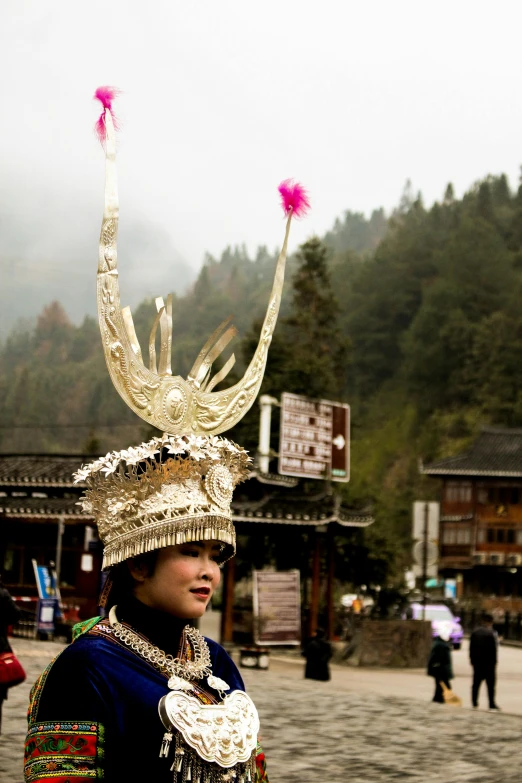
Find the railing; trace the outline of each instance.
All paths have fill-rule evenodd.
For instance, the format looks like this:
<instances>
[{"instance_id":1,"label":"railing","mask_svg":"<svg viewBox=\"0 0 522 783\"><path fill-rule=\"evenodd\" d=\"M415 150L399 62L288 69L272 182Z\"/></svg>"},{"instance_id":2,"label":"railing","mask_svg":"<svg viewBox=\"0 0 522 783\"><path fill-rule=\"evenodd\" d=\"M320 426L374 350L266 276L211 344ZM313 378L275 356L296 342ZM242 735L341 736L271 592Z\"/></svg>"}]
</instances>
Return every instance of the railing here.
<instances>
[{"instance_id":1,"label":"railing","mask_svg":"<svg viewBox=\"0 0 522 783\"><path fill-rule=\"evenodd\" d=\"M36 613L30 609L21 608L22 615L19 621L12 628L12 637L35 639L37 634L36 630L37 626L36 617Z\"/></svg>"},{"instance_id":2,"label":"railing","mask_svg":"<svg viewBox=\"0 0 522 783\"><path fill-rule=\"evenodd\" d=\"M506 611L502 617L494 617L493 627L501 639L508 641L517 641L522 642L522 613L518 613ZM470 633L480 625L482 610L473 609L469 610L459 609L458 611L464 631Z\"/></svg>"}]
</instances>

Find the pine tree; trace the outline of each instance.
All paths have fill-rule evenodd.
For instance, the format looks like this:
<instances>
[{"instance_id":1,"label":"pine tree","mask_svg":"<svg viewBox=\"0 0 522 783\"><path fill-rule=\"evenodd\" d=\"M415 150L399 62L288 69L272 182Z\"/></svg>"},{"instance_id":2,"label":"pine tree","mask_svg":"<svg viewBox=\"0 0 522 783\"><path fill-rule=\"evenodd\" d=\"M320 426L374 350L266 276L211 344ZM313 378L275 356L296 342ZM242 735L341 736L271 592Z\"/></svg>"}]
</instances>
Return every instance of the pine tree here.
<instances>
[{"instance_id":1,"label":"pine tree","mask_svg":"<svg viewBox=\"0 0 522 783\"><path fill-rule=\"evenodd\" d=\"M290 315L283 320L283 333L290 350L285 374L288 387L286 390L312 397L321 397L336 400L342 397L345 384L347 357L347 345L338 328L339 304L333 292L328 265L328 250L316 236L303 244L297 255L298 268L292 283L293 295Z\"/></svg>"},{"instance_id":2,"label":"pine tree","mask_svg":"<svg viewBox=\"0 0 522 783\"><path fill-rule=\"evenodd\" d=\"M493 203L490 185L486 179L485 181L481 182L479 187L477 201L478 214L487 221L489 222L493 221L494 217Z\"/></svg>"},{"instance_id":3,"label":"pine tree","mask_svg":"<svg viewBox=\"0 0 522 783\"><path fill-rule=\"evenodd\" d=\"M260 393L279 398L284 391L319 399L342 400L345 392L348 357L347 342L343 337L338 325L339 305L333 291L328 264L328 250L318 238L312 238L300 247L295 259L297 269L292 281L290 313L287 317L279 318L269 351L267 365ZM255 449L257 443L259 414L258 406L254 405L247 415L232 431L231 437L251 449ZM243 342L242 349L244 364L249 363L258 343L262 322L256 320ZM275 436L277 429L277 416L273 416L273 430Z\"/></svg>"},{"instance_id":4,"label":"pine tree","mask_svg":"<svg viewBox=\"0 0 522 783\"><path fill-rule=\"evenodd\" d=\"M444 203L447 205L452 204L455 198L454 189L453 183L449 182L446 188L444 196Z\"/></svg>"}]
</instances>

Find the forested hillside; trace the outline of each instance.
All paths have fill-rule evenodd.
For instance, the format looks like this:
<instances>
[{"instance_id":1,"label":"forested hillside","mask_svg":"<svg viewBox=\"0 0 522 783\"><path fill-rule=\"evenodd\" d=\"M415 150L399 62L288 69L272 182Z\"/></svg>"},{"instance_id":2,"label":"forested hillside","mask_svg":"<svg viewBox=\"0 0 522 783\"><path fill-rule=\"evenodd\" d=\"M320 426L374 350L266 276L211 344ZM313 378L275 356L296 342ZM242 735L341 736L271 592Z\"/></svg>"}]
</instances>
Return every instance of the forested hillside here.
<instances>
[{"instance_id":1,"label":"forested hillside","mask_svg":"<svg viewBox=\"0 0 522 783\"><path fill-rule=\"evenodd\" d=\"M441 202L426 210L421 199L405 193L399 206L389 220L378 210L369 218L347 212L322 239L312 239L289 261L289 280L262 390L275 395L284 390L344 400L352 405L352 481L342 489L352 503L373 503L378 522L357 542L358 554L367 554L368 568L361 578L380 580L399 571L408 559L412 499L431 497L437 488L418 475L418 460L450 454L465 445L483 423L522 426L522 368L519 356L522 343L522 190L511 193L505 175L478 182L462 199L455 199L450 184ZM123 446L146 433L114 391L103 363L97 324L88 318L80 328L72 326L57 303L42 312L35 331L15 331L0 350L0 385L3 402L0 421L1 451L94 451ZM176 375L186 373L209 333L232 312L243 341L234 347L238 373L251 356L272 283L275 255L262 248L252 260L243 248L227 249L220 259L208 258L192 291L174 302L173 368ZM230 436L255 449L257 410L253 410ZM133 318L143 347L155 313L152 302L143 302Z\"/></svg>"},{"instance_id":2,"label":"forested hillside","mask_svg":"<svg viewBox=\"0 0 522 783\"><path fill-rule=\"evenodd\" d=\"M0 451L5 452L73 451L78 452L105 450L125 445L130 437L140 437L143 427L114 391L105 367L96 320L87 317L80 327L72 326L59 302L53 302L41 313L33 330L18 326L0 347L0 392L3 402L0 412ZM218 260L208 255L192 290L185 296L173 298L173 350L172 363L174 374L186 375L208 337L227 316L233 315L241 339L245 338L253 323L264 316L272 284L277 253L260 246L254 258L250 258L244 247L227 247ZM376 246L387 228L383 213L379 211L367 221L362 215L348 212L336 222L329 239L330 255L357 247L367 251ZM143 301L133 315L137 333L146 357L149 333L155 316L154 301ZM295 258L289 257L287 267L287 281L281 309L282 317L288 311L292 276L296 266ZM230 377L244 369L243 346L236 340L233 348L238 363Z\"/></svg>"}]
</instances>

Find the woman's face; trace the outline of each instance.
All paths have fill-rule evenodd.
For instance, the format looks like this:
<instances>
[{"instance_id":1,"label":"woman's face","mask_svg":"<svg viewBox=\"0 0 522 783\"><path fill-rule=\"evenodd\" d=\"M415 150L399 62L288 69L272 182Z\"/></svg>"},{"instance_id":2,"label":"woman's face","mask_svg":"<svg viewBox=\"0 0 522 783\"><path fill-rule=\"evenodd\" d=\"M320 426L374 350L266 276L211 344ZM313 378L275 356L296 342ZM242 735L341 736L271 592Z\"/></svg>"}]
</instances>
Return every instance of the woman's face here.
<instances>
[{"instance_id":1,"label":"woman's face","mask_svg":"<svg viewBox=\"0 0 522 783\"><path fill-rule=\"evenodd\" d=\"M189 542L188 543L159 549L155 570L150 577L146 571L131 565L131 572L136 582L135 595L138 600L150 607L183 619L191 619L203 615L215 589L220 581L221 573L217 562L222 546L218 541Z\"/></svg>"}]
</instances>

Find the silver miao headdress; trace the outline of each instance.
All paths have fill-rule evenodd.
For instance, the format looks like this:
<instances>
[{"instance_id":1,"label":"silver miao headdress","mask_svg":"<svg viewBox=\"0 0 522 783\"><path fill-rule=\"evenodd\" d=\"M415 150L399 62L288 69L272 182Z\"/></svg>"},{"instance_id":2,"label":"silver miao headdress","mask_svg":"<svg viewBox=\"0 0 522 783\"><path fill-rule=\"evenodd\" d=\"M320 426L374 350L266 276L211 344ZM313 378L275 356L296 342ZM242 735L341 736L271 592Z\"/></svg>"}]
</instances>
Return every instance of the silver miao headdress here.
<instances>
[{"instance_id":1,"label":"silver miao headdress","mask_svg":"<svg viewBox=\"0 0 522 783\"><path fill-rule=\"evenodd\" d=\"M96 126L106 151L105 206L100 238L97 283L98 316L106 362L114 387L133 411L165 434L135 447L111 453L78 470L74 481L87 483L82 502L83 510L96 516L101 540L105 544L103 568L148 551L194 540L217 540L224 544L223 561L235 553L235 533L231 517L232 489L248 476L250 459L244 449L217 435L236 425L253 404L261 384L280 305L291 218L305 213L309 205L306 193L300 185L285 181L279 188L287 220L283 245L276 267L274 283L256 351L242 379L226 390L214 391L217 384L223 381L235 362L233 354L217 374L212 375L212 365L237 332L228 319L221 324L204 345L186 379L171 374L172 296L156 299L157 312L149 338L149 364L145 366L129 307L121 308L117 262L117 242L119 211L117 190L115 128L112 103L117 91L106 87L97 89L95 96L104 107ZM160 356L156 357L156 338L158 327L160 331Z\"/></svg>"}]
</instances>

